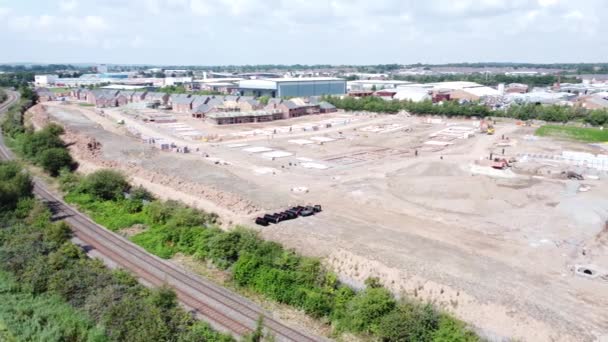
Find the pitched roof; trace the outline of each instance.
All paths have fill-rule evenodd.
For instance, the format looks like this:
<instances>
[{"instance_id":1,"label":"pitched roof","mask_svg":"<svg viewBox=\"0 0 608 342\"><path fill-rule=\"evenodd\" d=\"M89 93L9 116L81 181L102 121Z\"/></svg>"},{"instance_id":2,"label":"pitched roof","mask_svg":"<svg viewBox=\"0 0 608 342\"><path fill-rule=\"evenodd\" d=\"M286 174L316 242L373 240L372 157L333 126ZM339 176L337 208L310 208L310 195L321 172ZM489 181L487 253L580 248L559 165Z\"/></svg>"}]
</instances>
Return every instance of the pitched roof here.
<instances>
[{"instance_id":1,"label":"pitched roof","mask_svg":"<svg viewBox=\"0 0 608 342\"><path fill-rule=\"evenodd\" d=\"M335 109L336 107L330 103L326 102L327 101L323 101L318 103L321 109Z\"/></svg>"},{"instance_id":2,"label":"pitched roof","mask_svg":"<svg viewBox=\"0 0 608 342\"><path fill-rule=\"evenodd\" d=\"M206 104L213 107L215 106L219 106L223 105L224 102L220 99L216 98L212 98L208 100Z\"/></svg>"},{"instance_id":3,"label":"pitched roof","mask_svg":"<svg viewBox=\"0 0 608 342\"><path fill-rule=\"evenodd\" d=\"M171 95L171 102L175 104L190 104L194 101L193 97L192 99L189 94L177 94L177 96L173 95Z\"/></svg>"},{"instance_id":4,"label":"pitched roof","mask_svg":"<svg viewBox=\"0 0 608 342\"><path fill-rule=\"evenodd\" d=\"M289 109L295 109L299 107L297 104L291 101L286 101L282 103Z\"/></svg>"},{"instance_id":5,"label":"pitched roof","mask_svg":"<svg viewBox=\"0 0 608 342\"><path fill-rule=\"evenodd\" d=\"M239 96L232 95L228 95L224 97L224 101L233 101L235 102L239 100Z\"/></svg>"},{"instance_id":6,"label":"pitched roof","mask_svg":"<svg viewBox=\"0 0 608 342\"><path fill-rule=\"evenodd\" d=\"M275 104L277 105L282 103L283 101L282 99L278 98L271 98L270 100L269 98L268 105Z\"/></svg>"},{"instance_id":7,"label":"pitched roof","mask_svg":"<svg viewBox=\"0 0 608 342\"><path fill-rule=\"evenodd\" d=\"M198 106L191 112L196 113L207 113L214 109L210 106L206 104L202 104Z\"/></svg>"},{"instance_id":8,"label":"pitched roof","mask_svg":"<svg viewBox=\"0 0 608 342\"><path fill-rule=\"evenodd\" d=\"M253 106L259 106L260 104L261 103L257 100L253 99L249 99L242 101L242 100L238 102L243 103L247 103Z\"/></svg>"}]
</instances>

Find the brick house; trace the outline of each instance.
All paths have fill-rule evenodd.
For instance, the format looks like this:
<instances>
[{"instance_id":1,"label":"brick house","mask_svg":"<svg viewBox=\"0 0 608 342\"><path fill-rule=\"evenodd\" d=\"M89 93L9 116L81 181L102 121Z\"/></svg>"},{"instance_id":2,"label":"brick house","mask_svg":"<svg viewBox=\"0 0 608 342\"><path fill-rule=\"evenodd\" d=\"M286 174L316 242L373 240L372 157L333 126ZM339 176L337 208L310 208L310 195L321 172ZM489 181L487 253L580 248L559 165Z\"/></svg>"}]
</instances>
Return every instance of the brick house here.
<instances>
[{"instance_id":1,"label":"brick house","mask_svg":"<svg viewBox=\"0 0 608 342\"><path fill-rule=\"evenodd\" d=\"M217 112L217 109L206 104L200 104L200 105L196 107L193 109L191 114L193 118L206 118L208 114L212 113Z\"/></svg>"},{"instance_id":2,"label":"brick house","mask_svg":"<svg viewBox=\"0 0 608 342\"><path fill-rule=\"evenodd\" d=\"M167 105L167 104L169 100L169 94L162 93L158 92L150 92L146 94L145 98L145 102L157 105Z\"/></svg>"},{"instance_id":3,"label":"brick house","mask_svg":"<svg viewBox=\"0 0 608 342\"><path fill-rule=\"evenodd\" d=\"M333 105L327 102L323 101L319 103L320 114L321 113L332 113L337 112L337 108Z\"/></svg>"},{"instance_id":4,"label":"brick house","mask_svg":"<svg viewBox=\"0 0 608 342\"><path fill-rule=\"evenodd\" d=\"M238 104L240 111L245 112L260 110L264 108L264 107L259 101L252 99L249 99L245 100L239 100Z\"/></svg>"},{"instance_id":5,"label":"brick house","mask_svg":"<svg viewBox=\"0 0 608 342\"><path fill-rule=\"evenodd\" d=\"M130 98L131 94L124 94L120 93L113 99L115 102L115 106L122 106L126 105L130 102Z\"/></svg>"},{"instance_id":6,"label":"brick house","mask_svg":"<svg viewBox=\"0 0 608 342\"><path fill-rule=\"evenodd\" d=\"M133 103L137 103L144 102L146 97L147 91L136 91L132 93L131 98L131 102Z\"/></svg>"},{"instance_id":7,"label":"brick house","mask_svg":"<svg viewBox=\"0 0 608 342\"><path fill-rule=\"evenodd\" d=\"M39 102L45 102L52 101L56 100L56 94L51 91L47 88L37 88L35 91L38 97Z\"/></svg>"},{"instance_id":8,"label":"brick house","mask_svg":"<svg viewBox=\"0 0 608 342\"><path fill-rule=\"evenodd\" d=\"M192 104L194 100L189 94L172 94L169 99L169 104L174 112L183 113L190 113L192 109Z\"/></svg>"}]
</instances>

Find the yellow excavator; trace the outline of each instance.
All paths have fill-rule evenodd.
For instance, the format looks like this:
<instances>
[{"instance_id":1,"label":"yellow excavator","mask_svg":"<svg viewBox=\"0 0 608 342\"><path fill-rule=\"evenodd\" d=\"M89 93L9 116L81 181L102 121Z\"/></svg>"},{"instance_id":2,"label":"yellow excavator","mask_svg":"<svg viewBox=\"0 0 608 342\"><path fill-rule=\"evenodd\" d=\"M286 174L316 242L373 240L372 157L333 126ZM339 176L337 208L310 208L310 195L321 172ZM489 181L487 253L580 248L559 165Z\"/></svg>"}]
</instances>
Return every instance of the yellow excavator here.
<instances>
[{"instance_id":1,"label":"yellow excavator","mask_svg":"<svg viewBox=\"0 0 608 342\"><path fill-rule=\"evenodd\" d=\"M492 135L495 133L495 129L492 123L488 120L482 120L480 124L480 129L482 133L486 133L488 135Z\"/></svg>"},{"instance_id":2,"label":"yellow excavator","mask_svg":"<svg viewBox=\"0 0 608 342\"><path fill-rule=\"evenodd\" d=\"M495 133L495 129L493 125L491 124L489 124L487 130L487 135L494 135Z\"/></svg>"}]
</instances>

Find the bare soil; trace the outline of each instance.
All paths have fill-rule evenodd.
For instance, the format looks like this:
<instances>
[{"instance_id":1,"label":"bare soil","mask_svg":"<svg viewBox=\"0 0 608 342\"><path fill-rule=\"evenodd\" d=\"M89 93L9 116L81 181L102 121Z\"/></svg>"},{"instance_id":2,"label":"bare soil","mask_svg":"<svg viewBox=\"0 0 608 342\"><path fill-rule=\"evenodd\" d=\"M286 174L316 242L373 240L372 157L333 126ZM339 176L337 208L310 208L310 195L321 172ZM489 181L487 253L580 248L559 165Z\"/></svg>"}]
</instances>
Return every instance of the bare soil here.
<instances>
[{"instance_id":1,"label":"bare soil","mask_svg":"<svg viewBox=\"0 0 608 342\"><path fill-rule=\"evenodd\" d=\"M534 127L521 127L508 120L497 122L495 136L476 133L468 139L431 135L450 127L475 127L473 120L452 120L439 123L422 118L394 115L349 114L354 119L343 125L312 131L282 131L269 135L236 136L231 133L256 129L267 132L290 122L228 127L223 134L231 138L221 142L186 141L175 138L163 128L142 122L115 109L102 118L92 109L48 102L46 112L67 128L66 140L75 143L70 147L85 171L99 167L118 168L160 196L180 200L220 214L225 222L253 225L254 216L300 204L321 204L325 210L321 214L260 228L262 235L310 255L319 256L347 282L360 288L367 277L376 276L397 295L406 295L433 302L473 325L477 331L491 340L515 339L529 341L594 341L608 338L608 281L600 277L585 277L574 271L577 265L586 265L601 273L608 268L608 252L605 223L608 216L608 174L584 167L530 161L513 163L509 170L491 169L489 155L518 159L521 153L558 155L564 150L607 154L601 147L546 138L531 138ZM160 150L135 137L134 131L174 141L177 146L188 146L194 152L187 154ZM292 153L288 157L272 158L243 150L252 147L263 147ZM586 177L584 181L566 180L559 175L568 169L600 178ZM317 116L299 119L297 124L314 124L329 117ZM92 138L101 145L93 151L86 147ZM306 168L308 162L323 165L326 169ZM308 187L306 194L291 191L295 187ZM313 136L334 139L320 144ZM448 141L446 147L427 141ZM123 114L125 127L116 124ZM35 110L35 116L45 115L45 111ZM293 140L313 140L301 145ZM190 118L178 118L193 125ZM342 112L333 118L344 119ZM581 187L591 188L581 193Z\"/></svg>"}]
</instances>

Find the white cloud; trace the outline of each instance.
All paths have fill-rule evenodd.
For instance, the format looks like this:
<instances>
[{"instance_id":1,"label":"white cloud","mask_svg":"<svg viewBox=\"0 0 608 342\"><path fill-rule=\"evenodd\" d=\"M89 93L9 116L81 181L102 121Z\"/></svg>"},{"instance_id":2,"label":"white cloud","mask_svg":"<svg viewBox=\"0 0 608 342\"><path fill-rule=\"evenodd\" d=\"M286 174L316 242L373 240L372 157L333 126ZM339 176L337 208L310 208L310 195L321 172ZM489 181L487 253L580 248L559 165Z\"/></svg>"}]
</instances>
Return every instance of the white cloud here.
<instances>
[{"instance_id":1,"label":"white cloud","mask_svg":"<svg viewBox=\"0 0 608 342\"><path fill-rule=\"evenodd\" d=\"M585 15L579 10L573 10L564 14L563 17L564 19L577 20L581 20L585 18Z\"/></svg>"},{"instance_id":2,"label":"white cloud","mask_svg":"<svg viewBox=\"0 0 608 342\"><path fill-rule=\"evenodd\" d=\"M61 2L60 0L59 7L60 9L65 12L70 12L75 10L78 6L78 2L75 0L62 0Z\"/></svg>"},{"instance_id":3,"label":"white cloud","mask_svg":"<svg viewBox=\"0 0 608 342\"><path fill-rule=\"evenodd\" d=\"M554 6L559 3L559 0L538 0L538 4L542 7L547 7Z\"/></svg>"},{"instance_id":4,"label":"white cloud","mask_svg":"<svg viewBox=\"0 0 608 342\"><path fill-rule=\"evenodd\" d=\"M208 1L202 0L191 0L190 3L190 8L192 12L196 15L203 16L207 16L211 14L211 8L209 5Z\"/></svg>"},{"instance_id":5,"label":"white cloud","mask_svg":"<svg viewBox=\"0 0 608 342\"><path fill-rule=\"evenodd\" d=\"M95 56L96 47L108 49L107 58L142 60L159 57L171 64L190 58L199 63L201 56L205 56L205 63L327 62L344 63L431 61L441 59L450 61L479 60L489 57L500 60L528 60L549 58L553 61L563 58L581 58L580 51L596 51L599 56L608 55L607 26L601 24L608 21L608 0L567 1L561 0L255 0L104 0L97 1L55 0L56 7L35 5L0 1L0 42L16 36L33 51L45 42L68 47L80 46L84 49L56 49L58 53L70 56ZM543 51L560 44L566 39L578 48L563 49L562 55L543 56ZM154 41L162 41L168 48L143 57L137 50L152 47ZM235 47L249 53L236 53ZM218 37L231 37L229 42ZM590 44L585 50L581 44ZM175 54L175 48L183 53Z\"/></svg>"},{"instance_id":6,"label":"white cloud","mask_svg":"<svg viewBox=\"0 0 608 342\"><path fill-rule=\"evenodd\" d=\"M94 16L88 15L81 19L77 19L76 21L81 23L84 27L85 30L89 30L98 31L106 30L108 27L108 25L106 21L103 17L98 16Z\"/></svg>"}]
</instances>

